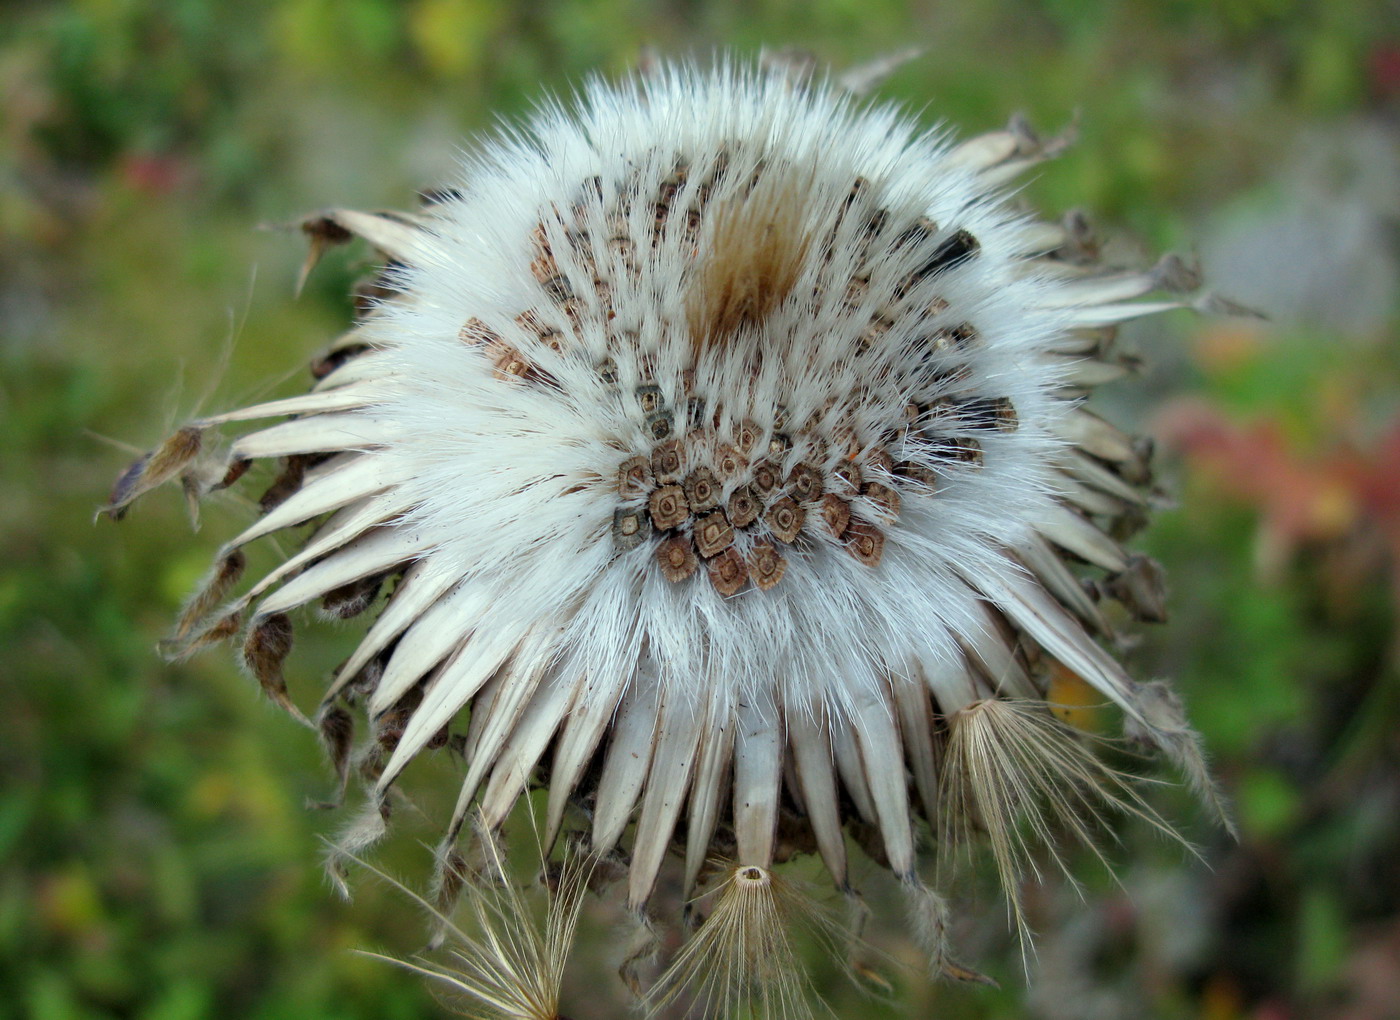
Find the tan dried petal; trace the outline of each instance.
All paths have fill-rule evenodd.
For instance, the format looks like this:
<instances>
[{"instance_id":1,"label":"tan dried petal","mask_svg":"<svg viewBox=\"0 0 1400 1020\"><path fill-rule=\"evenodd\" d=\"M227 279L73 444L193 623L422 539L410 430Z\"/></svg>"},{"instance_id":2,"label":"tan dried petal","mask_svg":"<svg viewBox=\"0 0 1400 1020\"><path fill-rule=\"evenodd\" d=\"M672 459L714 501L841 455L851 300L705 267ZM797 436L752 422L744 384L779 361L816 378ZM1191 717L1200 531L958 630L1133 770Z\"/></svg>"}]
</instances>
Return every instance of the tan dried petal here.
<instances>
[{"instance_id":1,"label":"tan dried petal","mask_svg":"<svg viewBox=\"0 0 1400 1020\"><path fill-rule=\"evenodd\" d=\"M722 511L715 511L697 520L694 529L696 547L702 556L711 558L733 545L735 531Z\"/></svg>"},{"instance_id":2,"label":"tan dried petal","mask_svg":"<svg viewBox=\"0 0 1400 1020\"><path fill-rule=\"evenodd\" d=\"M650 496L648 507L653 524L659 530L667 530L680 526L689 516L689 507L682 487L677 484L669 484L654 490Z\"/></svg>"}]
</instances>

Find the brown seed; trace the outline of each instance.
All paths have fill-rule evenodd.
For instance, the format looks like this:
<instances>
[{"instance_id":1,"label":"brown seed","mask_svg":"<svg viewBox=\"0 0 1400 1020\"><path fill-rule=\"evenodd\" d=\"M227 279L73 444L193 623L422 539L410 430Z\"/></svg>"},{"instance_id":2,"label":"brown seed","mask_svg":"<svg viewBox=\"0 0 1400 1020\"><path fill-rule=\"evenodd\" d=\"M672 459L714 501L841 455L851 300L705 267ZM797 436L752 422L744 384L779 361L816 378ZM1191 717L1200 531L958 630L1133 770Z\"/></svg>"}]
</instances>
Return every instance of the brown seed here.
<instances>
[{"instance_id":1,"label":"brown seed","mask_svg":"<svg viewBox=\"0 0 1400 1020\"><path fill-rule=\"evenodd\" d=\"M650 458L639 455L628 459L619 467L618 482L620 495L625 499L643 495L653 487L653 477Z\"/></svg>"},{"instance_id":2,"label":"brown seed","mask_svg":"<svg viewBox=\"0 0 1400 1020\"><path fill-rule=\"evenodd\" d=\"M537 280L548 288L549 282L559 276L559 266L551 254L542 254L533 259L530 264L530 270Z\"/></svg>"},{"instance_id":3,"label":"brown seed","mask_svg":"<svg viewBox=\"0 0 1400 1020\"><path fill-rule=\"evenodd\" d=\"M887 449L881 446L877 446L866 452L864 459L865 467L868 472L881 472L888 473L892 471L893 465L893 460Z\"/></svg>"},{"instance_id":4,"label":"brown seed","mask_svg":"<svg viewBox=\"0 0 1400 1020\"><path fill-rule=\"evenodd\" d=\"M650 532L650 525L640 508L618 508L614 514L612 533L616 547L622 550L628 550L636 547L646 539Z\"/></svg>"},{"instance_id":5,"label":"brown seed","mask_svg":"<svg viewBox=\"0 0 1400 1020\"><path fill-rule=\"evenodd\" d=\"M828 528L834 537L841 538L845 533L851 518L849 503L834 494L828 493L823 498L821 509L821 515Z\"/></svg>"},{"instance_id":6,"label":"brown seed","mask_svg":"<svg viewBox=\"0 0 1400 1020\"><path fill-rule=\"evenodd\" d=\"M776 467L771 463L765 460L756 464L753 470L753 476L752 487L757 496L762 499L772 494L781 485L781 478Z\"/></svg>"},{"instance_id":7,"label":"brown seed","mask_svg":"<svg viewBox=\"0 0 1400 1020\"><path fill-rule=\"evenodd\" d=\"M665 484L679 482L683 475L685 466L682 442L678 439L670 439L655 446L652 454L651 463L655 479L658 483Z\"/></svg>"},{"instance_id":8,"label":"brown seed","mask_svg":"<svg viewBox=\"0 0 1400 1020\"><path fill-rule=\"evenodd\" d=\"M501 338L496 332L492 330L480 319L472 316L459 330L458 339L462 342L472 346L494 342L500 342Z\"/></svg>"},{"instance_id":9,"label":"brown seed","mask_svg":"<svg viewBox=\"0 0 1400 1020\"><path fill-rule=\"evenodd\" d=\"M493 376L500 380L507 380L525 377L530 372L531 366L529 361L518 351L512 347L501 344L495 344L497 351L493 364Z\"/></svg>"},{"instance_id":10,"label":"brown seed","mask_svg":"<svg viewBox=\"0 0 1400 1020\"><path fill-rule=\"evenodd\" d=\"M903 280L896 291L902 295L919 283L965 262L980 250L980 245L976 238L965 230L958 230L939 244L920 267Z\"/></svg>"},{"instance_id":11,"label":"brown seed","mask_svg":"<svg viewBox=\"0 0 1400 1020\"><path fill-rule=\"evenodd\" d=\"M689 516L689 508L682 486L675 484L669 484L654 490L649 498L648 507L653 524L659 530L667 530L680 526Z\"/></svg>"},{"instance_id":12,"label":"brown seed","mask_svg":"<svg viewBox=\"0 0 1400 1020\"><path fill-rule=\"evenodd\" d=\"M869 482L862 489L862 495L874 503L879 510L890 518L897 518L901 508L901 499L898 492L893 488L877 482Z\"/></svg>"},{"instance_id":13,"label":"brown seed","mask_svg":"<svg viewBox=\"0 0 1400 1020\"><path fill-rule=\"evenodd\" d=\"M793 445L791 437L784 433L774 433L770 439L769 448L770 455L776 457L780 457L791 449Z\"/></svg>"},{"instance_id":14,"label":"brown seed","mask_svg":"<svg viewBox=\"0 0 1400 1020\"><path fill-rule=\"evenodd\" d=\"M907 228L894 239L892 247L896 249L917 244L937 233L938 227L929 217L920 217L914 224Z\"/></svg>"},{"instance_id":15,"label":"brown seed","mask_svg":"<svg viewBox=\"0 0 1400 1020\"><path fill-rule=\"evenodd\" d=\"M654 384L636 387L635 393L644 414L651 414L661 409L664 405L664 399L660 387Z\"/></svg>"},{"instance_id":16,"label":"brown seed","mask_svg":"<svg viewBox=\"0 0 1400 1020\"><path fill-rule=\"evenodd\" d=\"M556 272L555 274L540 280L547 296L556 303L562 304L574 298L572 287L568 279L565 275Z\"/></svg>"},{"instance_id":17,"label":"brown seed","mask_svg":"<svg viewBox=\"0 0 1400 1020\"><path fill-rule=\"evenodd\" d=\"M1017 427L1018 421L1017 413L1010 399L1004 396L993 398L981 398L965 401L957 406L957 413L967 427L975 429L985 429L996 428L1003 431L1012 431Z\"/></svg>"},{"instance_id":18,"label":"brown seed","mask_svg":"<svg viewBox=\"0 0 1400 1020\"><path fill-rule=\"evenodd\" d=\"M789 474L786 483L787 492L800 502L815 500L822 494L823 485L821 473L809 463L802 462L796 465Z\"/></svg>"},{"instance_id":19,"label":"brown seed","mask_svg":"<svg viewBox=\"0 0 1400 1020\"><path fill-rule=\"evenodd\" d=\"M735 489L727 501L727 515L733 526L737 528L747 527L758 517L762 507L751 486L743 485Z\"/></svg>"},{"instance_id":20,"label":"brown seed","mask_svg":"<svg viewBox=\"0 0 1400 1020\"><path fill-rule=\"evenodd\" d=\"M858 350L864 351L876 346L881 339L893 325L893 319L883 314L878 314L872 318L858 338L857 342Z\"/></svg>"},{"instance_id":21,"label":"brown seed","mask_svg":"<svg viewBox=\"0 0 1400 1020\"><path fill-rule=\"evenodd\" d=\"M607 386L615 386L618 380L618 371L616 363L612 358L605 358L597 364L596 369L600 380Z\"/></svg>"},{"instance_id":22,"label":"brown seed","mask_svg":"<svg viewBox=\"0 0 1400 1020\"><path fill-rule=\"evenodd\" d=\"M739 451L736 447L729 445L721 445L716 452L716 467L718 476L725 481L739 476L748 466L748 461Z\"/></svg>"},{"instance_id":23,"label":"brown seed","mask_svg":"<svg viewBox=\"0 0 1400 1020\"><path fill-rule=\"evenodd\" d=\"M755 584L762 590L769 590L780 582L785 572L787 563L785 558L770 542L758 542L754 546L748 559L748 571Z\"/></svg>"},{"instance_id":24,"label":"brown seed","mask_svg":"<svg viewBox=\"0 0 1400 1020\"><path fill-rule=\"evenodd\" d=\"M849 522L844 536L846 547L852 556L864 565L873 567L878 564L882 556L883 546L885 538L882 532L872 524L860 519L853 519Z\"/></svg>"},{"instance_id":25,"label":"brown seed","mask_svg":"<svg viewBox=\"0 0 1400 1020\"><path fill-rule=\"evenodd\" d=\"M869 290L870 278L865 276L856 276L849 281L844 295L843 302L847 308L854 308L859 305Z\"/></svg>"},{"instance_id":26,"label":"brown seed","mask_svg":"<svg viewBox=\"0 0 1400 1020\"><path fill-rule=\"evenodd\" d=\"M749 419L740 423L736 431L736 445L740 453L745 456L751 455L757 446L762 431L757 424Z\"/></svg>"},{"instance_id":27,"label":"brown seed","mask_svg":"<svg viewBox=\"0 0 1400 1020\"><path fill-rule=\"evenodd\" d=\"M635 243L630 236L622 235L616 235L608 239L608 248L623 266L624 270L630 274L637 271L638 267Z\"/></svg>"},{"instance_id":28,"label":"brown seed","mask_svg":"<svg viewBox=\"0 0 1400 1020\"><path fill-rule=\"evenodd\" d=\"M691 396L687 400L687 422L693 428L699 428L704 425L706 417L706 403L703 398Z\"/></svg>"},{"instance_id":29,"label":"brown seed","mask_svg":"<svg viewBox=\"0 0 1400 1020\"><path fill-rule=\"evenodd\" d=\"M768 509L765 515L765 521L775 537L786 543L790 543L796 539L805 522L805 511L790 497L784 496L773 503Z\"/></svg>"},{"instance_id":30,"label":"brown seed","mask_svg":"<svg viewBox=\"0 0 1400 1020\"><path fill-rule=\"evenodd\" d=\"M708 467L699 467L688 475L684 483L686 496L692 511L698 514L712 509L719 504L719 486L713 472Z\"/></svg>"},{"instance_id":31,"label":"brown seed","mask_svg":"<svg viewBox=\"0 0 1400 1020\"><path fill-rule=\"evenodd\" d=\"M712 558L731 546L734 540L734 530L722 511L715 511L697 520L694 528L695 544L701 555L707 558Z\"/></svg>"},{"instance_id":32,"label":"brown seed","mask_svg":"<svg viewBox=\"0 0 1400 1020\"><path fill-rule=\"evenodd\" d=\"M575 297L569 297L559 301L559 307L569 320L573 329L577 332L588 310L584 302Z\"/></svg>"},{"instance_id":33,"label":"brown seed","mask_svg":"<svg viewBox=\"0 0 1400 1020\"><path fill-rule=\"evenodd\" d=\"M681 534L667 538L657 549L657 562L663 576L667 580L673 583L689 578L697 569L698 561L689 539Z\"/></svg>"},{"instance_id":34,"label":"brown seed","mask_svg":"<svg viewBox=\"0 0 1400 1020\"><path fill-rule=\"evenodd\" d=\"M672 414L666 410L658 410L647 416L644 425L645 432L654 440L665 440L670 438L674 432L674 420Z\"/></svg>"},{"instance_id":35,"label":"brown seed","mask_svg":"<svg viewBox=\"0 0 1400 1020\"><path fill-rule=\"evenodd\" d=\"M911 461L901 461L895 465L894 470L896 474L931 490L937 490L938 474L927 466Z\"/></svg>"},{"instance_id":36,"label":"brown seed","mask_svg":"<svg viewBox=\"0 0 1400 1020\"><path fill-rule=\"evenodd\" d=\"M962 323L957 325L938 330L933 336L933 346L936 351L949 353L954 352L964 352L974 345L978 339L978 335L974 327L969 323Z\"/></svg>"},{"instance_id":37,"label":"brown seed","mask_svg":"<svg viewBox=\"0 0 1400 1020\"><path fill-rule=\"evenodd\" d=\"M742 589L747 578L747 567L742 557L731 547L707 563L708 575L715 589L722 595L728 597L736 594Z\"/></svg>"},{"instance_id":38,"label":"brown seed","mask_svg":"<svg viewBox=\"0 0 1400 1020\"><path fill-rule=\"evenodd\" d=\"M846 461L833 470L831 474L834 491L847 495L853 496L858 493L863 483L863 473L859 465L850 461Z\"/></svg>"},{"instance_id":39,"label":"brown seed","mask_svg":"<svg viewBox=\"0 0 1400 1020\"><path fill-rule=\"evenodd\" d=\"M549 253L551 249L548 238L547 228L543 221L537 223L531 234L531 237L535 250L542 253Z\"/></svg>"},{"instance_id":40,"label":"brown seed","mask_svg":"<svg viewBox=\"0 0 1400 1020\"><path fill-rule=\"evenodd\" d=\"M960 437L949 437L937 441L935 446L940 457L978 466L983 464L984 457L981 443L976 439Z\"/></svg>"}]
</instances>

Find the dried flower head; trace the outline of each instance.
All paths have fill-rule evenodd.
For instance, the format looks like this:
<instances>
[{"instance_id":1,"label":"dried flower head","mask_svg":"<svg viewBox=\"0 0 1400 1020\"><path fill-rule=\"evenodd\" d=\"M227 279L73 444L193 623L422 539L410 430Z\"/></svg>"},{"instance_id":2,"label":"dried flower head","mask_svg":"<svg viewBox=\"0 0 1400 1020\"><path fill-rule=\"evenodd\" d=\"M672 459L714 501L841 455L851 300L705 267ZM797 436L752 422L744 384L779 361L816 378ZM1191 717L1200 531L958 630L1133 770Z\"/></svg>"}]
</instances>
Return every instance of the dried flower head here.
<instances>
[{"instance_id":1,"label":"dried flower head","mask_svg":"<svg viewBox=\"0 0 1400 1020\"><path fill-rule=\"evenodd\" d=\"M1008 887L1027 865L1022 834L1049 836L1052 815L1123 798L1115 775L1098 765L1044 704L1052 671L1075 676L1121 708L1131 737L1163 751L1209 793L1196 741L1169 690L1133 681L1106 648L1116 637L1103 599L1144 620L1162 615L1160 568L1118 543L1148 512L1149 449L1083 406L1092 388L1124 373L1111 348L1119 322L1212 299L1137 299L1196 288L1194 274L1173 257L1142 273L1103 268L1081 219L1042 223L1007 202L1004 185L1059 149L1020 124L955 145L884 106L859 104L830 85L775 71L670 67L618 86L595 81L572 108L552 106L471 157L458 184L410 215L330 210L303 223L314 250L361 236L384 256L355 326L314 362L310 393L195 421L121 477L111 512L169 478L200 495L235 483L253 462L277 464L260 519L223 547L172 639L180 652L242 632L245 662L270 697L295 714L283 675L296 615L312 602L343 618L376 606L378 615L313 714L343 777L356 765L372 801L345 841L356 851L382 834L392 788L414 757L449 744L462 752L466 776L438 858L446 861L473 810L494 830L530 786L548 788L547 844L565 827L586 829L594 852L626 849L628 906L643 914L669 851L677 853L688 891L713 853L733 859L736 890L798 848L815 848L840 889L849 889L845 828L852 824L905 887L938 971L968 977L945 953L946 907L918 875L918 820L961 819L943 834L986 828ZM310 525L300 549L233 599L249 542ZM212 430L270 417L286 420L240 435L214 460ZM370 735L356 748L348 706L367 713ZM734 894L735 911L767 900Z\"/></svg>"}]
</instances>

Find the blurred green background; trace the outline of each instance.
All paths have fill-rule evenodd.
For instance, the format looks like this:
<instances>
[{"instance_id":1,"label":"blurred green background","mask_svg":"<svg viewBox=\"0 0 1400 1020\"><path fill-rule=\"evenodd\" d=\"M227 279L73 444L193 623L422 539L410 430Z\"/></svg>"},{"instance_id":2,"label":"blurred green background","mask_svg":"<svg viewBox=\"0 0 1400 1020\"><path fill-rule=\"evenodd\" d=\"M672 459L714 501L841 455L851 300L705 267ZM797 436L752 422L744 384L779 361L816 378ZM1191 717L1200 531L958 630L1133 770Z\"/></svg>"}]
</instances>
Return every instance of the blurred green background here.
<instances>
[{"instance_id":1,"label":"blurred green background","mask_svg":"<svg viewBox=\"0 0 1400 1020\"><path fill-rule=\"evenodd\" d=\"M1080 144L1029 182L1025 196L1048 213L1084 206L1127 259L1170 248L1201 253L1214 288L1270 314L1267 323L1176 315L1125 333L1150 368L1105 394L1116 415L1159 437L1161 475L1175 499L1141 540L1173 578L1173 618L1129 655L1136 674L1177 679L1239 815L1241 841L1226 840L1182 791L1165 786L1151 796L1202 848L1199 863L1128 825L1112 851L1120 883L1086 867L1082 899L1057 880L1028 892L1040 952L1024 968L991 888L955 889L962 955L1000 979L1000 991L930 986L915 969L894 972L894 1000L874 1003L820 977L842 1017L1400 1017L1400 701L1396 617L1400 583L1400 267L1400 9L1393 0L970 3L556 0L510 5L480 0L10 1L0 11L0 619L0 1017L69 1018L406 1018L444 1015L416 977L350 953L354 946L413 953L424 929L404 898L361 875L354 904L338 902L318 872L319 842L341 819L305 808L333 785L310 735L265 705L225 652L167 666L152 649L215 546L248 511L232 502L210 507L195 535L177 493L156 493L124 524L91 520L118 471L185 416L301 387L297 367L344 323L357 253L330 258L294 301L300 238L256 229L326 205L404 207L418 188L449 180L461 140L594 72L624 73L647 45L666 55L798 46L839 67L914 44L926 47L881 92L965 133L997 127L1015 110L1050 130L1078 118ZM595 918L566 992L575 1018L622 1016L627 1002L607 963L614 935ZM351 639L328 625L306 631L292 669L303 700ZM411 821L382 859L418 877L432 828ZM873 938L895 957L912 956L892 903Z\"/></svg>"}]
</instances>

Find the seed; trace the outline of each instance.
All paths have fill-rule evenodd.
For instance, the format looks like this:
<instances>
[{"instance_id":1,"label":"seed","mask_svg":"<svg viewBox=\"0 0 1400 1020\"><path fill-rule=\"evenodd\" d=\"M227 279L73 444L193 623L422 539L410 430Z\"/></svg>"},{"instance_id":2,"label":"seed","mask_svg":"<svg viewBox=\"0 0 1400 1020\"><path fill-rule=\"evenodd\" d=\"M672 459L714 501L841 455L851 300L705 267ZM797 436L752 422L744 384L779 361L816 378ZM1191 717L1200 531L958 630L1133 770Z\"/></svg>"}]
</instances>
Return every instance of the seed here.
<instances>
[{"instance_id":1,"label":"seed","mask_svg":"<svg viewBox=\"0 0 1400 1020\"><path fill-rule=\"evenodd\" d=\"M747 578L747 567L742 557L731 547L707 563L707 572L713 586L722 595L728 597L736 594L742 589Z\"/></svg>"},{"instance_id":2,"label":"seed","mask_svg":"<svg viewBox=\"0 0 1400 1020\"><path fill-rule=\"evenodd\" d=\"M675 583L690 577L697 569L698 561L689 539L681 534L668 538L658 546L656 555L658 565L663 576L668 581Z\"/></svg>"},{"instance_id":3,"label":"seed","mask_svg":"<svg viewBox=\"0 0 1400 1020\"><path fill-rule=\"evenodd\" d=\"M884 535L876 526L860 519L853 519L849 522L844 536L847 550L862 564L873 567L878 564L882 556L884 541Z\"/></svg>"},{"instance_id":4,"label":"seed","mask_svg":"<svg viewBox=\"0 0 1400 1020\"><path fill-rule=\"evenodd\" d=\"M793 542L801 530L805 521L805 511L790 497L785 496L772 503L765 515L765 522L776 537L787 544Z\"/></svg>"},{"instance_id":5,"label":"seed","mask_svg":"<svg viewBox=\"0 0 1400 1020\"><path fill-rule=\"evenodd\" d=\"M649 512L654 526L659 530L667 530L680 526L689 516L689 509L683 489L680 485L670 484L661 487L652 492L648 504Z\"/></svg>"},{"instance_id":6,"label":"seed","mask_svg":"<svg viewBox=\"0 0 1400 1020\"><path fill-rule=\"evenodd\" d=\"M684 486L687 499L693 512L698 513L708 511L719 504L719 487L713 471L706 467L700 467L687 476Z\"/></svg>"},{"instance_id":7,"label":"seed","mask_svg":"<svg viewBox=\"0 0 1400 1020\"><path fill-rule=\"evenodd\" d=\"M715 511L696 521L694 533L696 546L702 556L712 558L731 546L734 540L734 530L722 511Z\"/></svg>"},{"instance_id":8,"label":"seed","mask_svg":"<svg viewBox=\"0 0 1400 1020\"><path fill-rule=\"evenodd\" d=\"M780 582L786 570L786 560L770 542L760 542L755 544L748 559L748 567L749 575L760 590L769 590Z\"/></svg>"},{"instance_id":9,"label":"seed","mask_svg":"<svg viewBox=\"0 0 1400 1020\"><path fill-rule=\"evenodd\" d=\"M726 508L728 518L734 527L739 528L747 527L758 517L762 509L761 504L750 485L743 485L734 490L728 499Z\"/></svg>"}]
</instances>

